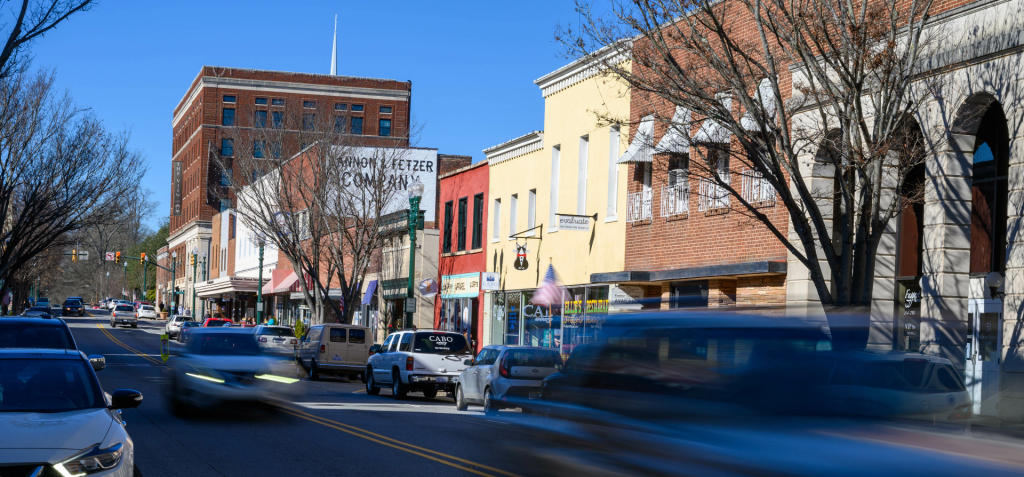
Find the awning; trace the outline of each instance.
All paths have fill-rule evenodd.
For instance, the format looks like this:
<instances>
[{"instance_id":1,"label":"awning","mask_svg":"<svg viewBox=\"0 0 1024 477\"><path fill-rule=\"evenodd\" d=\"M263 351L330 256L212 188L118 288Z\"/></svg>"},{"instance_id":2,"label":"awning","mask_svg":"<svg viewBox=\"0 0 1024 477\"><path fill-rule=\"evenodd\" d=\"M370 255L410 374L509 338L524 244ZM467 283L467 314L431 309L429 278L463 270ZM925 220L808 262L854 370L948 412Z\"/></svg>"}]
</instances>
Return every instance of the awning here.
<instances>
[{"instance_id":1,"label":"awning","mask_svg":"<svg viewBox=\"0 0 1024 477\"><path fill-rule=\"evenodd\" d=\"M291 287L298 279L297 274L293 271L289 271L281 280L281 281L274 286L272 293L285 293L289 292Z\"/></svg>"},{"instance_id":2,"label":"awning","mask_svg":"<svg viewBox=\"0 0 1024 477\"><path fill-rule=\"evenodd\" d=\"M245 293L255 294L260 287L257 277L248 277L226 276L203 282L197 283L195 287L197 297L202 298L218 297L224 294Z\"/></svg>"},{"instance_id":3,"label":"awning","mask_svg":"<svg viewBox=\"0 0 1024 477\"><path fill-rule=\"evenodd\" d=\"M377 285L377 280L371 280L368 284L367 288L363 295L361 302L362 305L368 305L371 301Z\"/></svg>"},{"instance_id":4,"label":"awning","mask_svg":"<svg viewBox=\"0 0 1024 477\"><path fill-rule=\"evenodd\" d=\"M283 279L293 272L289 270L273 270L271 274L271 278L262 288L262 294L270 294L274 293L274 288L278 286L282 279Z\"/></svg>"},{"instance_id":5,"label":"awning","mask_svg":"<svg viewBox=\"0 0 1024 477\"><path fill-rule=\"evenodd\" d=\"M636 133L626 152L617 160L617 164L642 162L651 163L653 158L652 153L654 115L648 115L643 118L638 126Z\"/></svg>"},{"instance_id":6,"label":"awning","mask_svg":"<svg viewBox=\"0 0 1024 477\"><path fill-rule=\"evenodd\" d=\"M761 99L762 106L768 119L774 122L776 111L776 105L773 91L769 79L764 79L759 83L758 92ZM760 128L749 111L741 118L741 125L745 130L752 131L760 131ZM755 97L755 101L758 99Z\"/></svg>"},{"instance_id":7,"label":"awning","mask_svg":"<svg viewBox=\"0 0 1024 477\"><path fill-rule=\"evenodd\" d=\"M681 106L677 106L671 124L666 132L655 148L655 152L660 153L670 152L683 153L689 153L690 137L691 112L687 109Z\"/></svg>"},{"instance_id":8,"label":"awning","mask_svg":"<svg viewBox=\"0 0 1024 477\"><path fill-rule=\"evenodd\" d=\"M692 143L709 143L728 144L731 140L731 132L729 128L712 119L707 119L702 124L699 130L693 137ZM718 99L721 104L727 111L731 111L732 107L732 97L726 94L719 94Z\"/></svg>"}]
</instances>

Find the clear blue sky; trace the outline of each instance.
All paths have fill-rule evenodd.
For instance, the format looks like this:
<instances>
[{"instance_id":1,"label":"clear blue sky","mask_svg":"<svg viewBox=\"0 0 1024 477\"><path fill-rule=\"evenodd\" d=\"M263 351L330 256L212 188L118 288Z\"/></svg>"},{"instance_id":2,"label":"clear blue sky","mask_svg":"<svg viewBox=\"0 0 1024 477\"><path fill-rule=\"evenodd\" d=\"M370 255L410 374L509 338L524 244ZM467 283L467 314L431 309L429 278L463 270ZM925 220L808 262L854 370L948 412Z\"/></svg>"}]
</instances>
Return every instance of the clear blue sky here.
<instances>
[{"instance_id":1,"label":"clear blue sky","mask_svg":"<svg viewBox=\"0 0 1024 477\"><path fill-rule=\"evenodd\" d=\"M90 107L111 130L130 129L133 145L143 152L150 167L142 183L160 204L149 225L169 214L171 127L172 110L203 65L210 65L329 74L334 15L338 14L339 74L413 81L413 121L423 127L418 146L438 148L441 153L473 155L475 161L483 159L482 149L543 127L543 99L533 80L568 63L553 40L556 25L577 22L573 1L465 2L218 1L214 0L166 2L103 0L89 12L78 14L31 46L35 67L56 68L59 86L68 89L78 105Z\"/></svg>"}]
</instances>

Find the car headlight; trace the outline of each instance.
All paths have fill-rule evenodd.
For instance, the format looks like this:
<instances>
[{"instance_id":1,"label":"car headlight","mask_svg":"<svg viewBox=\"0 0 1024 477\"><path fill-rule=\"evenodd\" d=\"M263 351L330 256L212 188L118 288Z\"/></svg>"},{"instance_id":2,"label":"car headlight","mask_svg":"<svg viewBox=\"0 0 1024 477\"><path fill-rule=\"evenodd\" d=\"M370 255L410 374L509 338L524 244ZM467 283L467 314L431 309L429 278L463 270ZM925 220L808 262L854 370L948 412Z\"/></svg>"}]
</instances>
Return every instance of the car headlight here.
<instances>
[{"instance_id":1,"label":"car headlight","mask_svg":"<svg viewBox=\"0 0 1024 477\"><path fill-rule=\"evenodd\" d=\"M78 477L105 471L114 468L119 464L123 454L123 445L119 443L105 449L100 449L98 445L63 462L53 465L54 469L64 477Z\"/></svg>"},{"instance_id":2,"label":"car headlight","mask_svg":"<svg viewBox=\"0 0 1024 477\"><path fill-rule=\"evenodd\" d=\"M214 370L206 368L192 368L195 372L186 372L185 374L192 377L216 383L221 384L225 382L224 376Z\"/></svg>"}]
</instances>

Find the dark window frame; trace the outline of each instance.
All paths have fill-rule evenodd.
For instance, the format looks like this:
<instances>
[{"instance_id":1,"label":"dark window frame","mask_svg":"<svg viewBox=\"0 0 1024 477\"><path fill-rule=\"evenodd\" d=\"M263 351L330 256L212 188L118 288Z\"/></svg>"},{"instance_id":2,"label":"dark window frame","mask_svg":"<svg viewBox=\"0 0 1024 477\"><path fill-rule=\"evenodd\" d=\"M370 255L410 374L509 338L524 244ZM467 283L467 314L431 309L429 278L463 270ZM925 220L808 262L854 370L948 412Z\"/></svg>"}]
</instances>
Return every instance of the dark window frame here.
<instances>
[{"instance_id":1,"label":"dark window frame","mask_svg":"<svg viewBox=\"0 0 1024 477\"><path fill-rule=\"evenodd\" d=\"M355 135L363 135L363 117L359 116L355 117L351 117L350 124L349 133Z\"/></svg>"},{"instance_id":2,"label":"dark window frame","mask_svg":"<svg viewBox=\"0 0 1024 477\"><path fill-rule=\"evenodd\" d=\"M444 216L444 233L442 253L451 253L452 249L452 226L454 222L453 212L454 214L454 202L450 200L445 203Z\"/></svg>"},{"instance_id":3,"label":"dark window frame","mask_svg":"<svg viewBox=\"0 0 1024 477\"><path fill-rule=\"evenodd\" d=\"M222 108L222 117L221 126L235 126L235 108Z\"/></svg>"},{"instance_id":4,"label":"dark window frame","mask_svg":"<svg viewBox=\"0 0 1024 477\"><path fill-rule=\"evenodd\" d=\"M459 252L465 251L466 249L467 212L468 204L468 197L463 197L458 199L458 215L457 248Z\"/></svg>"},{"instance_id":5,"label":"dark window frame","mask_svg":"<svg viewBox=\"0 0 1024 477\"><path fill-rule=\"evenodd\" d=\"M382 137L390 137L392 129L392 119L379 119L378 135ZM387 124L385 127L385 122Z\"/></svg>"},{"instance_id":6,"label":"dark window frame","mask_svg":"<svg viewBox=\"0 0 1024 477\"><path fill-rule=\"evenodd\" d=\"M221 149L221 156L234 156L233 146L234 140L230 138L222 138Z\"/></svg>"},{"instance_id":7,"label":"dark window frame","mask_svg":"<svg viewBox=\"0 0 1024 477\"><path fill-rule=\"evenodd\" d=\"M484 194L482 193L474 195L473 212L473 225L471 249L475 250L482 248L483 221L484 221L483 213L484 203Z\"/></svg>"}]
</instances>

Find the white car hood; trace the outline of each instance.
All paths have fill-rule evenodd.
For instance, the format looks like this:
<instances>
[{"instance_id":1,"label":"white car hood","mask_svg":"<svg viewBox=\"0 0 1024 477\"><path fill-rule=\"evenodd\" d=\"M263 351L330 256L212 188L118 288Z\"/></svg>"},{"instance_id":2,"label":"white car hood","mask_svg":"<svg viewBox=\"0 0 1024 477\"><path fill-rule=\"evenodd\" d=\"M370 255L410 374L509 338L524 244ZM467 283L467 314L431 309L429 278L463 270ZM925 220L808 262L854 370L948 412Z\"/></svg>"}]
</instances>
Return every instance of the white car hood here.
<instances>
[{"instance_id":1,"label":"white car hood","mask_svg":"<svg viewBox=\"0 0 1024 477\"><path fill-rule=\"evenodd\" d=\"M8 454L7 450L20 449L64 449L77 451L102 442L114 421L112 417L106 409L97 409L93 408L60 413L0 413L0 455Z\"/></svg>"}]
</instances>

